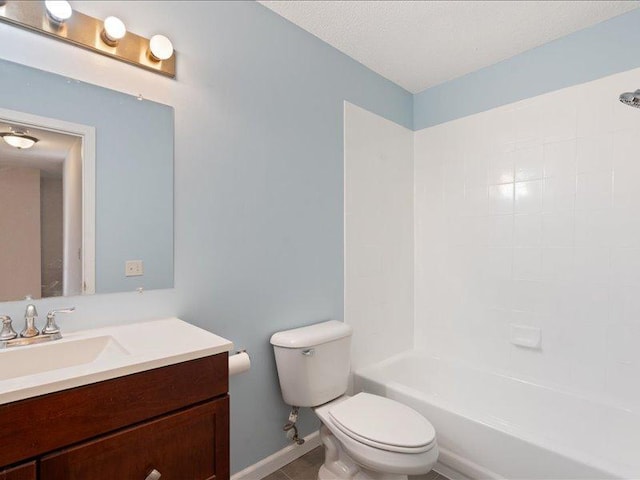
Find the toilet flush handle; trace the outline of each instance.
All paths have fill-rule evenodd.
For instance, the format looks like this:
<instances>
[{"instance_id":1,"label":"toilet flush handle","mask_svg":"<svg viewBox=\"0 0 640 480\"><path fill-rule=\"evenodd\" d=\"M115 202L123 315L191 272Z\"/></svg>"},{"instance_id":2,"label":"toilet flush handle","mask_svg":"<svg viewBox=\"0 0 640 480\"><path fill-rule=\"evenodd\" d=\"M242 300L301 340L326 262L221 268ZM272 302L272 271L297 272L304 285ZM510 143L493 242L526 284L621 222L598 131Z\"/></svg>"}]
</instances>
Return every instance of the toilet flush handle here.
<instances>
[{"instance_id":1,"label":"toilet flush handle","mask_svg":"<svg viewBox=\"0 0 640 480\"><path fill-rule=\"evenodd\" d=\"M302 355L307 356L313 356L315 352L315 351L312 347L311 349L306 349L301 351Z\"/></svg>"}]
</instances>

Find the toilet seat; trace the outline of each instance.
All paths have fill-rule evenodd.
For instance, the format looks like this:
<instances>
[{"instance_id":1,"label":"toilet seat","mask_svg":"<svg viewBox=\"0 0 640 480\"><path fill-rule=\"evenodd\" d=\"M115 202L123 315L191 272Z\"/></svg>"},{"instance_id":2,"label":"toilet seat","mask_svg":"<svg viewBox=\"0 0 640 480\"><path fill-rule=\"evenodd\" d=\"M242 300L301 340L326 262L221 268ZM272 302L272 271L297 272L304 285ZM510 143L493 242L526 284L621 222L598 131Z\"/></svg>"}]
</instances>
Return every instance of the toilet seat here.
<instances>
[{"instance_id":1,"label":"toilet seat","mask_svg":"<svg viewBox=\"0 0 640 480\"><path fill-rule=\"evenodd\" d=\"M435 443L435 431L430 422L417 412L409 407L393 400L363 392L333 405L329 409L328 414L336 428L349 437L368 446L392 452L415 454L425 452L431 449Z\"/></svg>"},{"instance_id":2,"label":"toilet seat","mask_svg":"<svg viewBox=\"0 0 640 480\"><path fill-rule=\"evenodd\" d=\"M438 457L438 446L435 436L429 437L427 429L425 438L419 443L429 442L422 446L416 447L399 447L395 445L387 445L381 442L365 438L361 433L370 433L365 429L357 433L348 430L334 419L334 415L340 418L340 409L335 408L341 404L351 401L354 397L343 396L313 409L323 424L321 431L321 439L323 435L323 428L335 437L348 457L363 467L378 472L397 475L421 475L427 473L434 465ZM396 443L409 443L401 436L393 438ZM360 403L352 403L351 407L361 405ZM400 403L393 400L387 399L394 404ZM372 410L370 407L367 411L371 414ZM405 420L404 414L399 415ZM414 414L419 414L411 409ZM371 419L370 415L365 419ZM343 419L348 425L350 423ZM356 427L351 423L352 428Z\"/></svg>"}]
</instances>

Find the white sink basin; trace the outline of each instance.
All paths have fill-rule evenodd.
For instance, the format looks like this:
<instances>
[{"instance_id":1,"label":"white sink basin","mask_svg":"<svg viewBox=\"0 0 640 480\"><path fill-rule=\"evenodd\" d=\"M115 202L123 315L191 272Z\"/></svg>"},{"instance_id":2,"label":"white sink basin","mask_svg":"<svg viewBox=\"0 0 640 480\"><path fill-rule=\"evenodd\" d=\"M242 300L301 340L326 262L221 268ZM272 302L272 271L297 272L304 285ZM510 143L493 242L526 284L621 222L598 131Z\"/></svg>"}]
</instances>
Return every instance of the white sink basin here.
<instances>
[{"instance_id":1,"label":"white sink basin","mask_svg":"<svg viewBox=\"0 0 640 480\"><path fill-rule=\"evenodd\" d=\"M63 339L27 346L17 346L0 350L0 405L18 400L97 382L233 350L233 343L225 339L175 318L152 321L63 334Z\"/></svg>"},{"instance_id":2,"label":"white sink basin","mask_svg":"<svg viewBox=\"0 0 640 480\"><path fill-rule=\"evenodd\" d=\"M108 357L130 355L112 336L99 336L97 337L82 338L63 343L55 341L49 343L23 347L12 347L3 352L0 358L3 362L7 362L8 368L0 369L0 381L75 366L88 364L97 360L104 360Z\"/></svg>"}]
</instances>

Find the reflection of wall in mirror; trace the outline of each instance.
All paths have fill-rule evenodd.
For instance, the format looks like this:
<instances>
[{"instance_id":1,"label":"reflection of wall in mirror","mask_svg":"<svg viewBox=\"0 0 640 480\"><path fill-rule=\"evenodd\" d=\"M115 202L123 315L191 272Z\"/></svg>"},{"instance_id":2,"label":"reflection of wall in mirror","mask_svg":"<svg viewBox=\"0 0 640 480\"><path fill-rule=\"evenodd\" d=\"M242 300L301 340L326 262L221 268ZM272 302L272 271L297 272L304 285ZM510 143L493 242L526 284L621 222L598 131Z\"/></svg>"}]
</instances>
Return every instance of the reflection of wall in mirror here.
<instances>
[{"instance_id":1,"label":"reflection of wall in mirror","mask_svg":"<svg viewBox=\"0 0 640 480\"><path fill-rule=\"evenodd\" d=\"M83 185L82 138L64 135L67 140L58 147L62 150L58 154L50 137L41 138L42 149L34 155L25 155L11 151L0 161L0 270L3 274L0 284L0 301L19 300L29 295L33 298L40 298L81 294L83 281L82 247L83 243ZM33 127L32 131L42 137L46 135L46 131Z\"/></svg>"},{"instance_id":2,"label":"reflection of wall in mirror","mask_svg":"<svg viewBox=\"0 0 640 480\"><path fill-rule=\"evenodd\" d=\"M82 294L82 280L83 276L81 254L83 238L82 233L82 139L78 138L69 151L63 165L64 214L63 223L64 239L63 252L63 296Z\"/></svg>"},{"instance_id":3,"label":"reflection of wall in mirror","mask_svg":"<svg viewBox=\"0 0 640 480\"><path fill-rule=\"evenodd\" d=\"M173 150L174 124L172 107L50 73L0 59L0 118L33 126L33 134L37 129L68 133L82 138L82 178L85 188L81 191L78 182L78 193L82 192L82 206L78 204L78 211L83 217L77 238L83 237L83 241L63 246L63 295L133 291L142 286L145 290L173 287ZM125 262L131 259L144 261L144 276L128 277L124 274ZM71 226L64 220L63 235L68 236ZM46 141L42 137L35 149L44 147ZM67 219L68 202L64 199L64 212ZM66 198L67 182L63 180L63 190Z\"/></svg>"},{"instance_id":4,"label":"reflection of wall in mirror","mask_svg":"<svg viewBox=\"0 0 640 480\"><path fill-rule=\"evenodd\" d=\"M40 203L40 170L33 168L6 167L0 167L0 238L0 300L4 301L23 298L29 293L34 298L40 298L41 294Z\"/></svg>"},{"instance_id":5,"label":"reflection of wall in mirror","mask_svg":"<svg viewBox=\"0 0 640 480\"><path fill-rule=\"evenodd\" d=\"M62 262L63 254L63 190L61 178L41 176L40 192L41 206L40 210L41 216L41 268L42 282L41 293L43 298L62 295L63 266Z\"/></svg>"}]
</instances>

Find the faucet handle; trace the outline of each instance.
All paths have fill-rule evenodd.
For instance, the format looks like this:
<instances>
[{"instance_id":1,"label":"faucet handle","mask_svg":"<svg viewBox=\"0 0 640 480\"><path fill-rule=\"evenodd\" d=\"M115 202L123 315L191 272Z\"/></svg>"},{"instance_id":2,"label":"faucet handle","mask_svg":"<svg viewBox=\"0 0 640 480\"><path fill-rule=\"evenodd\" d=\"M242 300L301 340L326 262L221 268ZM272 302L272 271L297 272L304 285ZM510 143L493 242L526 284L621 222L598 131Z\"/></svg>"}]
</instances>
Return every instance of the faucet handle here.
<instances>
[{"instance_id":1,"label":"faucet handle","mask_svg":"<svg viewBox=\"0 0 640 480\"><path fill-rule=\"evenodd\" d=\"M2 322L2 328L0 332L0 341L7 341L13 339L17 337L17 331L16 333L12 326L12 321L11 317L5 315L1 315L0 319Z\"/></svg>"},{"instance_id":2,"label":"faucet handle","mask_svg":"<svg viewBox=\"0 0 640 480\"><path fill-rule=\"evenodd\" d=\"M55 316L60 313L71 313L75 311L75 307L70 307L66 308L59 309L48 311L47 317L46 324L42 331L43 334L55 334L60 333L60 329L55 320Z\"/></svg>"}]
</instances>

